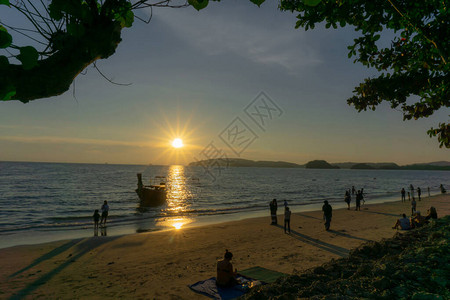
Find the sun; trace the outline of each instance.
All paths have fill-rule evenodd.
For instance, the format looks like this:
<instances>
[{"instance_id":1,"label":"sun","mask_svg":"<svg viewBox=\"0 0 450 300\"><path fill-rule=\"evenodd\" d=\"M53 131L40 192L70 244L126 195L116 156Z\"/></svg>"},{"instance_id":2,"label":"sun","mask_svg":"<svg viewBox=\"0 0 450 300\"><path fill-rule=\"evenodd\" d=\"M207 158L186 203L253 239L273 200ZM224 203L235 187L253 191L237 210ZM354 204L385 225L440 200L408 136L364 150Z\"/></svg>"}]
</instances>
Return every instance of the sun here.
<instances>
[{"instance_id":1,"label":"sun","mask_svg":"<svg viewBox=\"0 0 450 300\"><path fill-rule=\"evenodd\" d=\"M182 139L178 138L174 139L172 142L172 146L175 148L180 148L184 146Z\"/></svg>"}]
</instances>

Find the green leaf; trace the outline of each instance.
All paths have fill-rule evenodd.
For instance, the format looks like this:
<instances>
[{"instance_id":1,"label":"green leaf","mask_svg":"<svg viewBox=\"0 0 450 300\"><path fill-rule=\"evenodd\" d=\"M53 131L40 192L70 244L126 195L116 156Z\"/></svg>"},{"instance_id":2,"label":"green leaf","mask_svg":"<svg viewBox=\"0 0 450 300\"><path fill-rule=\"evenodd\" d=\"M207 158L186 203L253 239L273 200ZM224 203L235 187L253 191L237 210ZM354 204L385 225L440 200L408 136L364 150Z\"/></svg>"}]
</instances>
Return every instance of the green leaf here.
<instances>
[{"instance_id":1,"label":"green leaf","mask_svg":"<svg viewBox=\"0 0 450 300\"><path fill-rule=\"evenodd\" d=\"M265 2L265 0L249 0L258 6L262 5L261 4Z\"/></svg>"},{"instance_id":2,"label":"green leaf","mask_svg":"<svg viewBox=\"0 0 450 300\"><path fill-rule=\"evenodd\" d=\"M20 53L17 57L17 59L21 61L22 65L25 70L29 70L36 66L37 64L39 55L37 51L34 47L30 46L25 46L27 47L21 47L20 49Z\"/></svg>"},{"instance_id":3,"label":"green leaf","mask_svg":"<svg viewBox=\"0 0 450 300\"><path fill-rule=\"evenodd\" d=\"M129 10L124 14L126 15L115 14L114 18L118 21L119 21L122 28L125 27L129 28L130 27L131 27L134 21L134 13L130 10Z\"/></svg>"},{"instance_id":4,"label":"green leaf","mask_svg":"<svg viewBox=\"0 0 450 300\"><path fill-rule=\"evenodd\" d=\"M4 84L2 83L0 83L1 88L0 89L0 100L5 100L3 101L11 100L12 97L16 94L16 90L15 87L9 84L2 85Z\"/></svg>"},{"instance_id":5,"label":"green leaf","mask_svg":"<svg viewBox=\"0 0 450 300\"><path fill-rule=\"evenodd\" d=\"M208 5L209 0L188 0L188 3L192 6L198 11L204 8Z\"/></svg>"},{"instance_id":6,"label":"green leaf","mask_svg":"<svg viewBox=\"0 0 450 300\"><path fill-rule=\"evenodd\" d=\"M12 42L12 37L3 26L0 25L0 48L6 48L10 46Z\"/></svg>"},{"instance_id":7,"label":"green leaf","mask_svg":"<svg viewBox=\"0 0 450 300\"><path fill-rule=\"evenodd\" d=\"M303 0L304 4L308 6L316 6L323 0Z\"/></svg>"},{"instance_id":8,"label":"green leaf","mask_svg":"<svg viewBox=\"0 0 450 300\"><path fill-rule=\"evenodd\" d=\"M0 0L0 5L7 5L9 8L10 4L9 0Z\"/></svg>"},{"instance_id":9,"label":"green leaf","mask_svg":"<svg viewBox=\"0 0 450 300\"><path fill-rule=\"evenodd\" d=\"M128 28L131 27L134 21L134 14L130 9L129 12L128 10L124 19L125 20L125 24L124 26Z\"/></svg>"}]
</instances>

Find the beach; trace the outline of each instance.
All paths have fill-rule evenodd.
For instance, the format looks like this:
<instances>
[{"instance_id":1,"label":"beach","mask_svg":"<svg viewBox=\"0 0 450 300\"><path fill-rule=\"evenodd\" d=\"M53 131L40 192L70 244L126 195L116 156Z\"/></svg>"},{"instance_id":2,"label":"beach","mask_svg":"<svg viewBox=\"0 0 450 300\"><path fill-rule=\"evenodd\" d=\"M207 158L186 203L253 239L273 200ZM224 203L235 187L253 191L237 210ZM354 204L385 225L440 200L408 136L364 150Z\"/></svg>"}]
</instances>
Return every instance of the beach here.
<instances>
[{"instance_id":1,"label":"beach","mask_svg":"<svg viewBox=\"0 0 450 300\"><path fill-rule=\"evenodd\" d=\"M331 260L347 256L350 250L367 241L376 241L391 237L398 231L391 228L402 213L411 214L410 202L397 202L362 205L361 211L342 209L334 210L330 231L325 231L321 211L293 213L291 219L291 234L285 234L283 228L283 213L281 202L278 211L278 226L271 225L268 207L267 216L204 226L110 237L100 236L82 239L61 241L35 245L17 246L0 250L0 298L86 299L117 298L156 299L206 299L206 297L191 291L186 285L215 276L217 260L221 259L226 248L234 254L233 265L239 270L259 266L287 274L291 274L315 267ZM417 201L417 209L424 215L430 206L436 207L439 218L450 214L450 195L437 195Z\"/></svg>"}]
</instances>

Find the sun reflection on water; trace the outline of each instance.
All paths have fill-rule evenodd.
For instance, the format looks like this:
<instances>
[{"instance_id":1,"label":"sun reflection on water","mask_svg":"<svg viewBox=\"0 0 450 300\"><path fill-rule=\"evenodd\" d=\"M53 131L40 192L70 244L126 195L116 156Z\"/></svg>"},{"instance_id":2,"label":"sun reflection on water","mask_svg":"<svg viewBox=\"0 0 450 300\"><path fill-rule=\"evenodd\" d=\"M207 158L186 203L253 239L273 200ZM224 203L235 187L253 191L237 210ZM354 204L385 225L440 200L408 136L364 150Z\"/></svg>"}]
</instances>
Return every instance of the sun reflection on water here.
<instances>
[{"instance_id":1,"label":"sun reflection on water","mask_svg":"<svg viewBox=\"0 0 450 300\"><path fill-rule=\"evenodd\" d=\"M178 165L173 165L169 167L167 179L167 184L166 189L168 211L174 213L179 213L185 211L189 208L190 204L190 200L192 197L188 187L186 185L186 178L185 173L184 166Z\"/></svg>"}]
</instances>

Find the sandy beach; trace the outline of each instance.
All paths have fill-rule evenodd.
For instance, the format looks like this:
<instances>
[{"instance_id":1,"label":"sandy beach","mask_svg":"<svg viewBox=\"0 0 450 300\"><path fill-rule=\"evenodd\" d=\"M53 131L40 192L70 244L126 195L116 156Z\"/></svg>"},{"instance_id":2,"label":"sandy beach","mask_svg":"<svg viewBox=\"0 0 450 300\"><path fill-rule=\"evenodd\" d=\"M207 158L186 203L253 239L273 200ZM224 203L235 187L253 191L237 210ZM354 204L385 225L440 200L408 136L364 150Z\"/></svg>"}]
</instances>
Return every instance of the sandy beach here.
<instances>
[{"instance_id":1,"label":"sandy beach","mask_svg":"<svg viewBox=\"0 0 450 300\"><path fill-rule=\"evenodd\" d=\"M397 231L391 228L402 213L410 214L410 202L403 203L399 201L379 204L365 204L360 211L342 209L334 210L330 231L325 231L321 211L293 213L291 223L291 234L284 234L282 212L279 208L278 226L271 226L269 216L198 227L158 232L144 233L115 237L94 237L77 240L68 240L35 245L13 247L0 250L0 298L85 299L116 298L151 299L207 299L191 291L186 285L215 276L216 261L222 258L225 248L234 253L233 264L238 270L258 266L289 274L320 265L332 259L347 256L350 250L367 241L392 237ZM430 206L436 207L439 217L450 214L450 195L438 195L417 201L417 209L424 214Z\"/></svg>"}]
</instances>

